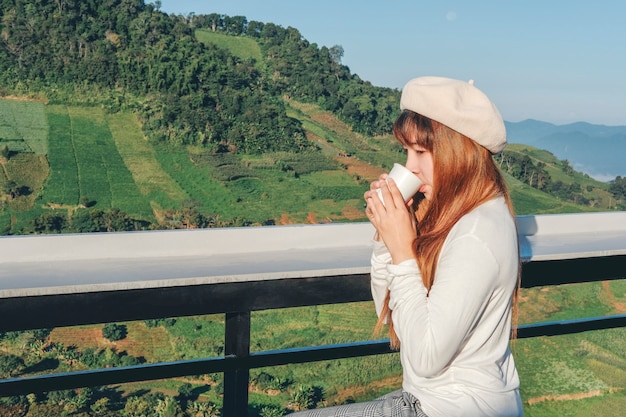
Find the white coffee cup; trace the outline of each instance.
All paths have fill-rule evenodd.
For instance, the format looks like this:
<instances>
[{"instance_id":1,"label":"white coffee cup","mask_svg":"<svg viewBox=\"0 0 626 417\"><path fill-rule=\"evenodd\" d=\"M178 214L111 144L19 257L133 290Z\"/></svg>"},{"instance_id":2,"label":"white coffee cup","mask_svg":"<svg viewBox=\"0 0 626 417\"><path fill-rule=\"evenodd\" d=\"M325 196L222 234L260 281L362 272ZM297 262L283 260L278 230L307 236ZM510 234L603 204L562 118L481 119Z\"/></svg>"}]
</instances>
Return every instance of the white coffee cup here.
<instances>
[{"instance_id":1,"label":"white coffee cup","mask_svg":"<svg viewBox=\"0 0 626 417\"><path fill-rule=\"evenodd\" d=\"M398 163L394 163L392 170L388 173L388 178L393 178L402 195L405 203L416 194L422 184L422 181L406 167ZM384 203L381 189L377 190L380 200Z\"/></svg>"}]
</instances>

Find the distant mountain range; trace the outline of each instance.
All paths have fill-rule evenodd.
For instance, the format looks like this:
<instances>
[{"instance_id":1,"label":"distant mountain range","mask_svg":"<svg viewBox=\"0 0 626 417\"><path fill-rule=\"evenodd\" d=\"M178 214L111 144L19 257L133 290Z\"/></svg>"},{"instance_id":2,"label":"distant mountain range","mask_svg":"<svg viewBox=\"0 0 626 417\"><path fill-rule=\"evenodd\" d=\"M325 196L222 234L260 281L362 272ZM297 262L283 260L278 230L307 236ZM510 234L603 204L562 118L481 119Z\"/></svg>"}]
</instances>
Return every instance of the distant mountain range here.
<instances>
[{"instance_id":1,"label":"distant mountain range","mask_svg":"<svg viewBox=\"0 0 626 417\"><path fill-rule=\"evenodd\" d=\"M552 153L560 160L568 160L574 169L587 174L595 179L602 181L611 181L617 176L626 177L626 126L614 126L596 125L584 122L578 122L565 125L558 125L530 119L519 122L506 122L507 134L509 143L524 144L547 150Z\"/></svg>"}]
</instances>

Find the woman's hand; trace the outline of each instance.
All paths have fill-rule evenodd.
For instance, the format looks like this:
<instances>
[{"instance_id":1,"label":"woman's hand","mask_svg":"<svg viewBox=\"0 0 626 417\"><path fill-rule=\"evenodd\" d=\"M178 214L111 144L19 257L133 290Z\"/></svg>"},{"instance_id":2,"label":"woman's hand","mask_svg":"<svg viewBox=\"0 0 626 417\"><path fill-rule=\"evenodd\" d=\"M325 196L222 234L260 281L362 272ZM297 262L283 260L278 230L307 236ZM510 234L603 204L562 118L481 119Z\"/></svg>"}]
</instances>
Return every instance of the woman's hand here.
<instances>
[{"instance_id":1,"label":"woman's hand","mask_svg":"<svg viewBox=\"0 0 626 417\"><path fill-rule=\"evenodd\" d=\"M413 243L416 236L416 227L414 217L406 207L413 202L405 203L400 192L392 178L387 179L387 175L383 174L378 180L371 183L370 190L363 194L366 201L366 215L377 231L377 237L384 242L391 255L393 263L397 264L405 260L414 258ZM377 195L380 188L384 202Z\"/></svg>"}]
</instances>

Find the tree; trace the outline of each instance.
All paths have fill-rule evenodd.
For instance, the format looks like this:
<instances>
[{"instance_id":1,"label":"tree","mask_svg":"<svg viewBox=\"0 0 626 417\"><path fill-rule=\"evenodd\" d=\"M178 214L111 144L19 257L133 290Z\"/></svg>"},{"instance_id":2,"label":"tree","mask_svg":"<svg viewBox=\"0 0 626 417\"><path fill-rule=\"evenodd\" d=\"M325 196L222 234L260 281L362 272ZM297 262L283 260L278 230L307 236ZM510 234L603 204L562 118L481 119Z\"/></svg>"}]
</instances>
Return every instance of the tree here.
<instances>
[{"instance_id":1,"label":"tree","mask_svg":"<svg viewBox=\"0 0 626 417\"><path fill-rule=\"evenodd\" d=\"M23 359L15 355L9 354L0 354L0 374L4 377L12 377L19 374L23 370L25 366Z\"/></svg>"},{"instance_id":2,"label":"tree","mask_svg":"<svg viewBox=\"0 0 626 417\"><path fill-rule=\"evenodd\" d=\"M335 64L340 65L341 63L342 58L344 54L344 50L342 46L340 45L335 45L329 49L330 56L332 60Z\"/></svg>"},{"instance_id":3,"label":"tree","mask_svg":"<svg viewBox=\"0 0 626 417\"><path fill-rule=\"evenodd\" d=\"M182 417L183 413L181 408L177 401L173 397L167 396L165 398L157 400L157 404L155 410L159 416L164 417Z\"/></svg>"},{"instance_id":4,"label":"tree","mask_svg":"<svg viewBox=\"0 0 626 417\"><path fill-rule=\"evenodd\" d=\"M69 389L67 390L57 390L51 391L47 393L47 403L53 405L63 405L70 402L76 397L76 391Z\"/></svg>"},{"instance_id":5,"label":"tree","mask_svg":"<svg viewBox=\"0 0 626 417\"><path fill-rule=\"evenodd\" d=\"M191 417L218 417L220 414L218 407L216 405L209 402L191 401L187 404L185 411ZM284 415L280 414L281 417Z\"/></svg>"},{"instance_id":6,"label":"tree","mask_svg":"<svg viewBox=\"0 0 626 417\"><path fill-rule=\"evenodd\" d=\"M99 366L99 356L96 352L95 348L90 347L85 349L82 353L79 359L81 363L82 363L89 368L94 368Z\"/></svg>"},{"instance_id":7,"label":"tree","mask_svg":"<svg viewBox=\"0 0 626 417\"><path fill-rule=\"evenodd\" d=\"M235 35L241 35L245 33L247 25L247 21L246 17L242 16L236 16L230 17L225 15L223 21L225 32Z\"/></svg>"},{"instance_id":8,"label":"tree","mask_svg":"<svg viewBox=\"0 0 626 417\"><path fill-rule=\"evenodd\" d=\"M614 180L610 182L609 188L609 192L612 193L614 198L618 200L626 198L626 177L617 176Z\"/></svg>"},{"instance_id":9,"label":"tree","mask_svg":"<svg viewBox=\"0 0 626 417\"><path fill-rule=\"evenodd\" d=\"M81 208L76 210L73 214L71 218L71 231L79 233L99 232L98 225L88 209Z\"/></svg>"},{"instance_id":10,"label":"tree","mask_svg":"<svg viewBox=\"0 0 626 417\"><path fill-rule=\"evenodd\" d=\"M569 160L566 159L561 161L560 160L562 168L565 173L569 175L573 174L574 171L571 165L570 164Z\"/></svg>"},{"instance_id":11,"label":"tree","mask_svg":"<svg viewBox=\"0 0 626 417\"><path fill-rule=\"evenodd\" d=\"M150 414L152 406L146 398L133 396L129 398L126 402L123 412L123 416L134 417L142 417Z\"/></svg>"},{"instance_id":12,"label":"tree","mask_svg":"<svg viewBox=\"0 0 626 417\"><path fill-rule=\"evenodd\" d=\"M67 222L66 216L60 214L54 213L45 213L33 220L34 231L38 233L61 233L66 226Z\"/></svg>"},{"instance_id":13,"label":"tree","mask_svg":"<svg viewBox=\"0 0 626 417\"><path fill-rule=\"evenodd\" d=\"M135 229L134 223L130 217L124 212L119 209L114 207L115 208L111 208L102 214L102 220L104 228L107 232L122 231L131 231Z\"/></svg>"},{"instance_id":14,"label":"tree","mask_svg":"<svg viewBox=\"0 0 626 417\"><path fill-rule=\"evenodd\" d=\"M111 341L117 341L126 338L127 334L127 328L125 325L121 325L113 323L108 323L103 327L102 332L103 337L107 338Z\"/></svg>"},{"instance_id":15,"label":"tree","mask_svg":"<svg viewBox=\"0 0 626 417\"><path fill-rule=\"evenodd\" d=\"M109 409L110 398L104 397L97 400L92 404L90 408L94 415L104 415L108 413Z\"/></svg>"},{"instance_id":16,"label":"tree","mask_svg":"<svg viewBox=\"0 0 626 417\"><path fill-rule=\"evenodd\" d=\"M190 383L186 382L179 386L178 391L178 398L182 400L191 399L194 395L193 389L193 385Z\"/></svg>"},{"instance_id":17,"label":"tree","mask_svg":"<svg viewBox=\"0 0 626 417\"><path fill-rule=\"evenodd\" d=\"M10 180L5 182L2 186L2 193L6 194L12 199L22 196L30 195L33 191L27 186L19 184L13 180Z\"/></svg>"}]
</instances>

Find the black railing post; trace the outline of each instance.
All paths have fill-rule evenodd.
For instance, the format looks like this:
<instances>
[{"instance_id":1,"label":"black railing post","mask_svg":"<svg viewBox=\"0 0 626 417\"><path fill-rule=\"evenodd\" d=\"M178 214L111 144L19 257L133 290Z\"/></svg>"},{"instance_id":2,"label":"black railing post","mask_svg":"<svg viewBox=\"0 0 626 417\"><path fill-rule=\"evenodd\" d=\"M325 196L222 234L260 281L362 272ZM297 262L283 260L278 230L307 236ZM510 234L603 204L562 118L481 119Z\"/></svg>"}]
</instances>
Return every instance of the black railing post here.
<instances>
[{"instance_id":1,"label":"black railing post","mask_svg":"<svg viewBox=\"0 0 626 417\"><path fill-rule=\"evenodd\" d=\"M224 373L224 391L222 417L242 417L248 415L248 398L249 368L244 369L237 369L233 371L228 371ZM225 355L241 358L250 357L250 312L236 312L234 313L226 313L225 334Z\"/></svg>"}]
</instances>

